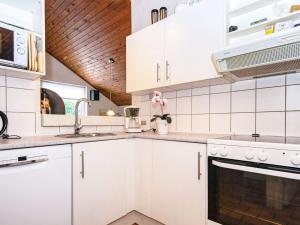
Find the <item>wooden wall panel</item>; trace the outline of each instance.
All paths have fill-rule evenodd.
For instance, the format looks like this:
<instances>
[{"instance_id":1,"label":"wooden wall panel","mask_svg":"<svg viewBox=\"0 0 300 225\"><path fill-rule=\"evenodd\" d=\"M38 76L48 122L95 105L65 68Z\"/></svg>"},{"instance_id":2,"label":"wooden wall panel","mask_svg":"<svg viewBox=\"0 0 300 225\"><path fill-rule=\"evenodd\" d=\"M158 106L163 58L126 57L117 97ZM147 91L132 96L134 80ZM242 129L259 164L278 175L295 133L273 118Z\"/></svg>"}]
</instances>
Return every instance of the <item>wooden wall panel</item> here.
<instances>
[{"instance_id":1,"label":"wooden wall panel","mask_svg":"<svg viewBox=\"0 0 300 225\"><path fill-rule=\"evenodd\" d=\"M53 56L86 81L106 96L109 97L109 91L112 90L112 101L118 105L131 105L131 95L126 94L126 36L131 33L131 5L130 0L46 0L46 38L47 52ZM108 60L111 56L116 61L113 65L113 81L110 80L110 70Z\"/></svg>"}]
</instances>

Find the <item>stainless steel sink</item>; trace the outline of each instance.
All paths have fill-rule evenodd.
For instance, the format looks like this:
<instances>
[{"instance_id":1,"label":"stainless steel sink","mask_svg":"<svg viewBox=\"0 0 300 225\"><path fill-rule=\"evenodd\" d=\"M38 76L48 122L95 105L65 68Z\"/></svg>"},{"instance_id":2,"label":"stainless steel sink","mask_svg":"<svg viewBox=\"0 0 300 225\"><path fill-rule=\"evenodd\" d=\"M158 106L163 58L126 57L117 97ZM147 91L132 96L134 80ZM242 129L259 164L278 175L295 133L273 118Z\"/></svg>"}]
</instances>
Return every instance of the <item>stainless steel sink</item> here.
<instances>
[{"instance_id":1,"label":"stainless steel sink","mask_svg":"<svg viewBox=\"0 0 300 225\"><path fill-rule=\"evenodd\" d=\"M79 134L65 134L57 135L54 137L67 138L84 138L101 137L110 136L114 136L117 134L111 133L81 133Z\"/></svg>"}]
</instances>

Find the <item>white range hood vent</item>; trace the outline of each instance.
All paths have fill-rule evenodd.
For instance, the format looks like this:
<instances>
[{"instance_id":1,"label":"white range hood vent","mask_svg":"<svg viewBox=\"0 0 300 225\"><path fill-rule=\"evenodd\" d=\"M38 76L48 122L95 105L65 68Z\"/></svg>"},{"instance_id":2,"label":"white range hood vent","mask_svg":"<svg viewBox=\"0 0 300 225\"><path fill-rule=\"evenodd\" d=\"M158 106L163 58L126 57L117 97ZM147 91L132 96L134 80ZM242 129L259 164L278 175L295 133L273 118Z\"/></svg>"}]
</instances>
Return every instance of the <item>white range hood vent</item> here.
<instances>
[{"instance_id":1,"label":"white range hood vent","mask_svg":"<svg viewBox=\"0 0 300 225\"><path fill-rule=\"evenodd\" d=\"M214 54L214 59L216 67L219 73L225 76L230 76L231 79L236 80L266 76L297 72L300 71L300 35L292 35L293 39L289 39L291 36L265 41L250 44L222 51Z\"/></svg>"}]
</instances>

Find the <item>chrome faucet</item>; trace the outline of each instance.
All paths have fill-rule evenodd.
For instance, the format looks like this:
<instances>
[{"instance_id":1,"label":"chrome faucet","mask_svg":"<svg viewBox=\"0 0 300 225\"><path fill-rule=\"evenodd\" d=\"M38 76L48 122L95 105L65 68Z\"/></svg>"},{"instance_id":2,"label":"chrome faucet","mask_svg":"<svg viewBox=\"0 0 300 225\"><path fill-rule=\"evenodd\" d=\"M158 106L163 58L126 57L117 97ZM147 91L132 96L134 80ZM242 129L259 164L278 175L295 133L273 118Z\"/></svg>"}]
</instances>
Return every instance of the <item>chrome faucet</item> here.
<instances>
[{"instance_id":1,"label":"chrome faucet","mask_svg":"<svg viewBox=\"0 0 300 225\"><path fill-rule=\"evenodd\" d=\"M79 106L81 102L86 102L90 108L91 104L91 102L87 99L86 98L82 98L82 99L77 100L75 107L75 121L74 130L74 134L77 135L79 134L82 127L81 125L81 121L79 119Z\"/></svg>"}]
</instances>

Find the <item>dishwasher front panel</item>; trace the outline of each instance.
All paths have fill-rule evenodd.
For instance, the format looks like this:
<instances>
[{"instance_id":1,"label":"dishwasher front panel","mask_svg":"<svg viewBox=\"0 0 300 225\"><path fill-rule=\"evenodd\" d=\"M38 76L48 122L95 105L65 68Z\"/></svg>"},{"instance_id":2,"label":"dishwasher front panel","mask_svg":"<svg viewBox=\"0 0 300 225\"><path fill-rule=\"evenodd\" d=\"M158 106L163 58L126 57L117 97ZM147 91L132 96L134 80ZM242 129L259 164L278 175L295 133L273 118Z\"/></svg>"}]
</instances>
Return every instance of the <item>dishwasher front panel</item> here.
<instances>
[{"instance_id":1,"label":"dishwasher front panel","mask_svg":"<svg viewBox=\"0 0 300 225\"><path fill-rule=\"evenodd\" d=\"M71 145L61 145L55 146L14 150L0 151L0 225L71 225Z\"/></svg>"}]
</instances>

